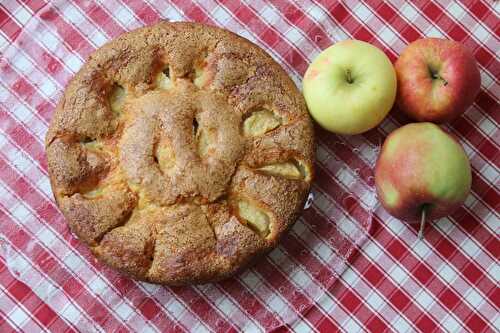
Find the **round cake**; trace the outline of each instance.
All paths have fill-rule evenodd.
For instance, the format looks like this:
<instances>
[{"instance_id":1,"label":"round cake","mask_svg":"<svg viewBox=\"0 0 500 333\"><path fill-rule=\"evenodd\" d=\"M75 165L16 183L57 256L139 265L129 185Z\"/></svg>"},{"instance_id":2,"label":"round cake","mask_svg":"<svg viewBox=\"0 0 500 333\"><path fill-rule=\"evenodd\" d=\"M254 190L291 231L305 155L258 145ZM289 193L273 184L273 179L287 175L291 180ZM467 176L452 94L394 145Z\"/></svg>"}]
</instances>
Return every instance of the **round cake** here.
<instances>
[{"instance_id":1,"label":"round cake","mask_svg":"<svg viewBox=\"0 0 500 333\"><path fill-rule=\"evenodd\" d=\"M140 280L171 285L211 282L228 277L274 247L301 212L311 184L314 151L313 130L302 95L281 67L256 45L226 30L196 23L162 23L125 34L96 50L68 85L56 109L46 137L48 167L54 196L71 229L90 249L95 256L113 268Z\"/></svg>"}]
</instances>

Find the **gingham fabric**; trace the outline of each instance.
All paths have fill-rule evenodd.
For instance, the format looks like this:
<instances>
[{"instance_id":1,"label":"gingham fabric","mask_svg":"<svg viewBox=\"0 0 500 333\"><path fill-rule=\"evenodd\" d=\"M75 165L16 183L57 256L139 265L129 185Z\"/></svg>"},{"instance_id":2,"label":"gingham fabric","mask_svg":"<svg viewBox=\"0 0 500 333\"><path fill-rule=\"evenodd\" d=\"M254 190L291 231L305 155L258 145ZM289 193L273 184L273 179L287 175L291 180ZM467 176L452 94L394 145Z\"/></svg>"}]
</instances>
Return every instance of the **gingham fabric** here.
<instances>
[{"instance_id":1,"label":"gingham fabric","mask_svg":"<svg viewBox=\"0 0 500 333\"><path fill-rule=\"evenodd\" d=\"M374 1L319 2L203 1L195 3L179 0L170 3L150 1L37 1L1 0L0 8L0 332L20 331L31 332L101 331L178 332L344 331L457 332L492 332L500 329L499 254L500 129L499 1L426 1L385 3ZM137 282L113 272L95 260L70 232L52 197L48 179L43 141L54 108L68 80L80 68L90 52L125 31L160 21L198 21L224 27L258 44L279 62L300 88L302 76L311 60L323 49L340 39L355 38L380 46L393 62L408 43L423 36L445 37L462 42L474 53L481 71L482 89L473 106L461 117L445 127L459 139L471 161L473 172L472 193L457 212L428 226L423 241L417 239L417 226L409 226L389 216L378 203L373 188L373 167L381 144L388 133L407 121L395 111L376 129L362 135L347 137L333 135L317 128L316 178L313 187L314 200L279 246L255 266L236 277L216 284L177 288L170 288Z\"/></svg>"}]
</instances>

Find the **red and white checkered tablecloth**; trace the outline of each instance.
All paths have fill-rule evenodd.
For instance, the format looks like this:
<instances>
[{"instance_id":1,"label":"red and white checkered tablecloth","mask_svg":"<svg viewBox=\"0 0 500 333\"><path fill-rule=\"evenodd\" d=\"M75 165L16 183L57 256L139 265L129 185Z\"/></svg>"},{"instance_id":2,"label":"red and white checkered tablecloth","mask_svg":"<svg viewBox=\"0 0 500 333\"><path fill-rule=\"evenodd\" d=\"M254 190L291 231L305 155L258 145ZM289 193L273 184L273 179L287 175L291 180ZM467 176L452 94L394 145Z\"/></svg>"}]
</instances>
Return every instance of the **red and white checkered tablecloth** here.
<instances>
[{"instance_id":1,"label":"red and white checkered tablecloth","mask_svg":"<svg viewBox=\"0 0 500 333\"><path fill-rule=\"evenodd\" d=\"M193 332L332 331L487 332L500 331L500 238L500 84L499 1L379 1L313 2L208 0L191 3L181 0L171 2L111 0L90 1L84 0L68 1L1 0L0 8L0 332L132 331L147 332L189 331ZM464 43L475 55L481 69L482 89L475 102L462 117L445 127L459 138L470 158L473 170L473 191L459 211L427 227L423 242L416 238L417 227L404 224L388 215L379 205L374 194L372 169L381 143L386 135L408 120L394 112L376 129L365 134L351 137L337 136L317 129L318 145L313 205L307 209L278 247L255 266L232 279L216 284L177 288L170 288L137 282L115 273L95 260L69 231L52 198L43 145L45 133L55 106L67 82L83 63L91 51L125 31L156 22L161 19L199 21L227 28L260 45L281 64L298 85L309 63L322 49L339 40L353 38L368 41L383 49L393 62L408 43L422 36L446 37Z\"/></svg>"}]
</instances>

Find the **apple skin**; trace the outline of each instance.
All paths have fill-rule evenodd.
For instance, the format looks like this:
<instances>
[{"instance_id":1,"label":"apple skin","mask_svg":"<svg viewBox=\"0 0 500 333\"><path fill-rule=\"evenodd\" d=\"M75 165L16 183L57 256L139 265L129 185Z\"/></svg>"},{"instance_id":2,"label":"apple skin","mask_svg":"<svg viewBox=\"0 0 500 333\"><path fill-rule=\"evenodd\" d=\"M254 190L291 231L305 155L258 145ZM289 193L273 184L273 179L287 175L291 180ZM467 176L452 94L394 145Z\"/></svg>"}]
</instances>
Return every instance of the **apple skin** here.
<instances>
[{"instance_id":1,"label":"apple skin","mask_svg":"<svg viewBox=\"0 0 500 333\"><path fill-rule=\"evenodd\" d=\"M460 144L449 134L433 123L425 122L408 124L395 130L386 138L377 161L375 172L375 184L379 200L383 206L392 216L411 223L420 221L422 210L426 206L426 217L427 221L447 216L462 204L470 191L471 183L471 170L469 160Z\"/></svg>"},{"instance_id":2,"label":"apple skin","mask_svg":"<svg viewBox=\"0 0 500 333\"><path fill-rule=\"evenodd\" d=\"M368 43L356 40L346 40L337 43L322 51L309 66L304 76L303 85L304 96L311 115L320 126L334 133L352 135L367 131L378 125L385 117L392 107L396 98L397 79L392 63L380 49Z\"/></svg>"},{"instance_id":3,"label":"apple skin","mask_svg":"<svg viewBox=\"0 0 500 333\"><path fill-rule=\"evenodd\" d=\"M461 44L455 41L436 38L425 38L414 41L404 49L395 64L398 82L397 106L411 118L420 121L427 121L441 123L450 121L461 115L474 101L479 92L481 83L480 74L477 64L471 52Z\"/></svg>"}]
</instances>

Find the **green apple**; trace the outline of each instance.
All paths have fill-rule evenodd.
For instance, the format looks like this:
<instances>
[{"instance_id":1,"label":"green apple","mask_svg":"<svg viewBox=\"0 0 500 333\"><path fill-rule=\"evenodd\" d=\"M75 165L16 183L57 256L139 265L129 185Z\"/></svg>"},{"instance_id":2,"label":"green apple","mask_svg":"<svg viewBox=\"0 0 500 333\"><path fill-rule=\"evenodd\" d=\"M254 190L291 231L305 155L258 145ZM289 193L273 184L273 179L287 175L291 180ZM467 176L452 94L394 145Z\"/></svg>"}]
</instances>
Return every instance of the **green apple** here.
<instances>
[{"instance_id":1,"label":"green apple","mask_svg":"<svg viewBox=\"0 0 500 333\"><path fill-rule=\"evenodd\" d=\"M469 160L460 144L449 134L433 123L424 122L409 124L395 130L388 136L383 145L375 169L375 184L379 200L385 209L393 216L411 223L420 221L422 231L425 220L434 220L448 215L462 204L470 191L471 183L471 170Z\"/></svg>"},{"instance_id":2,"label":"green apple","mask_svg":"<svg viewBox=\"0 0 500 333\"><path fill-rule=\"evenodd\" d=\"M309 110L313 118L324 128L332 132L340 134L358 134L371 129L379 124L385 117L393 105L396 97L397 81L394 68L387 56L378 48L368 43L356 40L346 40L337 43L321 52L309 66L304 76L303 85L304 96Z\"/></svg>"}]
</instances>

